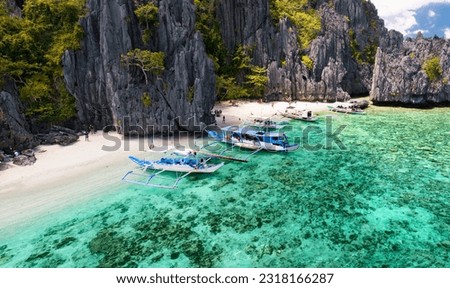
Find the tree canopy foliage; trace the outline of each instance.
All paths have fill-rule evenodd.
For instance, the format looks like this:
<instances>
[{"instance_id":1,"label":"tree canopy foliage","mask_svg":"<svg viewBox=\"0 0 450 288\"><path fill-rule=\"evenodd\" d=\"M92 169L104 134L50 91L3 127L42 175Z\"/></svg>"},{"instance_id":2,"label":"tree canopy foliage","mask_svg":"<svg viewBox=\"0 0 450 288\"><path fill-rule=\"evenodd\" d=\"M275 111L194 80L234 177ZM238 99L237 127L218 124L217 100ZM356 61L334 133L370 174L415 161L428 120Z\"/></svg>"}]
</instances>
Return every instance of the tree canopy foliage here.
<instances>
[{"instance_id":1,"label":"tree canopy foliage","mask_svg":"<svg viewBox=\"0 0 450 288\"><path fill-rule=\"evenodd\" d=\"M216 87L216 92L220 100L244 98L260 98L263 96L265 87L268 81L266 69L252 64L252 47L242 45L235 47L235 51L229 52L225 47L220 30L219 24L215 17L215 13L217 6L217 0L194 0L196 7L196 29L202 33L207 53L214 61L217 78Z\"/></svg>"},{"instance_id":2,"label":"tree canopy foliage","mask_svg":"<svg viewBox=\"0 0 450 288\"><path fill-rule=\"evenodd\" d=\"M84 33L78 22L79 18L84 14L85 0L27 0L23 8L23 17L14 16L9 14L6 5L0 5L0 48L2 52L0 56L0 77L10 77L15 79L19 86L19 95L26 107L26 114L34 119L46 122L60 122L68 119L75 115L74 99L67 91L63 82L63 75L61 61L64 51L68 49L79 49L81 39Z\"/></svg>"},{"instance_id":3,"label":"tree canopy foliage","mask_svg":"<svg viewBox=\"0 0 450 288\"><path fill-rule=\"evenodd\" d=\"M270 6L271 16L276 20L283 18L287 18L296 26L298 34L297 37L301 49L305 49L309 47L311 41L315 39L321 30L321 18L317 11L311 8L308 0L270 0Z\"/></svg>"},{"instance_id":4,"label":"tree canopy foliage","mask_svg":"<svg viewBox=\"0 0 450 288\"><path fill-rule=\"evenodd\" d=\"M121 63L127 67L134 66L139 68L142 72L145 78L146 84L147 85L149 84L148 73L152 75L159 75L163 72L165 68L164 64L165 54L164 52L154 52L147 50L142 50L137 48L130 51L125 54L121 55ZM151 106L152 101L151 96L148 92L144 92L141 98L141 100L145 108Z\"/></svg>"},{"instance_id":5,"label":"tree canopy foliage","mask_svg":"<svg viewBox=\"0 0 450 288\"><path fill-rule=\"evenodd\" d=\"M314 66L314 61L307 55L302 55L301 59L302 63L306 66L309 71L313 70Z\"/></svg>"},{"instance_id":6,"label":"tree canopy foliage","mask_svg":"<svg viewBox=\"0 0 450 288\"><path fill-rule=\"evenodd\" d=\"M196 29L201 32L205 45L206 51L213 60L215 64L216 71L219 75L224 74L229 74L231 68L229 64L230 58L224 44L220 31L219 24L215 17L216 0L194 0L194 4L196 5Z\"/></svg>"},{"instance_id":7,"label":"tree canopy foliage","mask_svg":"<svg viewBox=\"0 0 450 288\"><path fill-rule=\"evenodd\" d=\"M137 49L132 50L121 56L121 63L127 66L135 66L139 68L143 73L146 80L146 84L148 84L148 77L147 73L150 73L154 75L159 75L165 70L164 64L164 60L165 56L164 52L154 52L147 50L142 50L137 48Z\"/></svg>"},{"instance_id":8,"label":"tree canopy foliage","mask_svg":"<svg viewBox=\"0 0 450 288\"><path fill-rule=\"evenodd\" d=\"M422 67L426 74L429 79L433 82L437 80L442 77L443 70L440 63L440 58L437 56L429 58L425 61Z\"/></svg>"},{"instance_id":9,"label":"tree canopy foliage","mask_svg":"<svg viewBox=\"0 0 450 288\"><path fill-rule=\"evenodd\" d=\"M138 19L139 23L143 29L143 41L148 42L152 34L152 29L158 25L158 12L159 10L157 5L152 1L142 4L137 7L134 12Z\"/></svg>"},{"instance_id":10,"label":"tree canopy foliage","mask_svg":"<svg viewBox=\"0 0 450 288\"><path fill-rule=\"evenodd\" d=\"M237 48L234 54L230 65L232 73L226 73L218 74L216 87L217 93L220 99L224 100L244 98L259 98L263 97L265 88L268 81L267 70L263 67L251 64L251 59L250 54L252 51L251 47L240 45Z\"/></svg>"},{"instance_id":11,"label":"tree canopy foliage","mask_svg":"<svg viewBox=\"0 0 450 288\"><path fill-rule=\"evenodd\" d=\"M143 4L138 6L134 12L136 15L141 25L143 25L147 28L154 26L158 23L158 6L156 6L153 2L149 2L145 4Z\"/></svg>"},{"instance_id":12,"label":"tree canopy foliage","mask_svg":"<svg viewBox=\"0 0 450 288\"><path fill-rule=\"evenodd\" d=\"M356 38L356 33L351 27L349 30L350 45L353 59L354 59L360 64L369 64L373 65L375 62L376 52L379 45L378 40L370 41L366 45L362 50Z\"/></svg>"}]
</instances>

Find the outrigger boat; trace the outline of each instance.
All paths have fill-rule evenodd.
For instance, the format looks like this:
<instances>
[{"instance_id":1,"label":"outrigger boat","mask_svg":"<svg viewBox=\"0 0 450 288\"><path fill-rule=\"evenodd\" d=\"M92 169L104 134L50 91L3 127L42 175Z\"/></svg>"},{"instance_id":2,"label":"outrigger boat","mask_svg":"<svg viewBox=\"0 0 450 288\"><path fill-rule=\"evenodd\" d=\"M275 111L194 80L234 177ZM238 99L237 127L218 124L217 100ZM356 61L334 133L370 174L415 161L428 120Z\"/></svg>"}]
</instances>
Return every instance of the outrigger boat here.
<instances>
[{"instance_id":1,"label":"outrigger boat","mask_svg":"<svg viewBox=\"0 0 450 288\"><path fill-rule=\"evenodd\" d=\"M253 150L257 150L253 154L261 150L274 151L279 152L277 151L287 152L297 150L300 146L297 144L290 144L287 137L284 133L280 132L263 131L251 129L251 127L228 126L221 128L220 132L210 130L206 130L209 136L216 139L217 141L230 144L237 147Z\"/></svg>"},{"instance_id":2,"label":"outrigger boat","mask_svg":"<svg viewBox=\"0 0 450 288\"><path fill-rule=\"evenodd\" d=\"M213 173L223 166L224 162L217 164L212 164L206 163L212 158L199 158L196 153L192 153L180 156L182 154L173 153L175 157L164 157L155 161L141 159L133 156L129 156L129 159L135 163L140 167L141 173L134 171L129 171L122 177L122 181L146 186L172 189L177 188L178 183L187 176L193 173ZM176 172L175 182L172 185L158 184L151 182L164 177L160 176L165 172ZM157 171L149 174L146 171Z\"/></svg>"},{"instance_id":3,"label":"outrigger boat","mask_svg":"<svg viewBox=\"0 0 450 288\"><path fill-rule=\"evenodd\" d=\"M248 121L243 124L244 126L248 126L255 127L266 130L274 130L274 129L278 130L283 129L287 123L282 123L284 122L279 123L270 119L271 118L255 118L251 121Z\"/></svg>"},{"instance_id":4,"label":"outrigger boat","mask_svg":"<svg viewBox=\"0 0 450 288\"><path fill-rule=\"evenodd\" d=\"M359 108L355 106L351 105L339 105L335 106L328 106L329 110L333 112L343 113L348 114L365 115L366 113L366 112Z\"/></svg>"},{"instance_id":5,"label":"outrigger boat","mask_svg":"<svg viewBox=\"0 0 450 288\"><path fill-rule=\"evenodd\" d=\"M297 120L308 122L314 122L318 120L318 119L313 113L311 110L302 110L290 109L286 109L285 112L281 112L280 114L285 117Z\"/></svg>"}]
</instances>

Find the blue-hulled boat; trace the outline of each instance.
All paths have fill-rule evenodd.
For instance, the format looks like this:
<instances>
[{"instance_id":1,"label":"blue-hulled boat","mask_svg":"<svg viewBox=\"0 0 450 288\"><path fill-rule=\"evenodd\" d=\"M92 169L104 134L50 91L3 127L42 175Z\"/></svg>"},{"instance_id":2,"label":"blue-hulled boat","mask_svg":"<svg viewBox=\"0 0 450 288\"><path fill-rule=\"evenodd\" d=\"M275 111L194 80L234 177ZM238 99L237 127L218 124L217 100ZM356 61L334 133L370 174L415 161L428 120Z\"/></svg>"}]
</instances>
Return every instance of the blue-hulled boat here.
<instances>
[{"instance_id":1,"label":"blue-hulled boat","mask_svg":"<svg viewBox=\"0 0 450 288\"><path fill-rule=\"evenodd\" d=\"M221 131L207 130L208 135L214 138L218 141L230 144L239 147L254 150L261 150L287 152L297 150L300 146L297 144L290 144L286 135L282 132L276 132L264 130L265 131L256 130L251 127L228 126L220 129Z\"/></svg>"}]
</instances>

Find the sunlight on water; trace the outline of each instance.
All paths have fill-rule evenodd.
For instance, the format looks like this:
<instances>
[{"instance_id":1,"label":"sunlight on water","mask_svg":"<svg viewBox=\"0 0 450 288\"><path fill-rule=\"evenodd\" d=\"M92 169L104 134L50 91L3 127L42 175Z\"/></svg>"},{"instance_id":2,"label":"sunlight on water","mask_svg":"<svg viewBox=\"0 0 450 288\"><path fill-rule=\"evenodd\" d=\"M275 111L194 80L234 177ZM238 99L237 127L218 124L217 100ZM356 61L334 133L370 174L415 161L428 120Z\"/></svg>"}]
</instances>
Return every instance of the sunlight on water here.
<instances>
[{"instance_id":1,"label":"sunlight on water","mask_svg":"<svg viewBox=\"0 0 450 288\"><path fill-rule=\"evenodd\" d=\"M110 188L97 197L38 219L31 225L6 237L0 235L0 267L450 267L450 109L416 110L393 108L371 108L367 116L349 115L334 115L333 130L342 125L347 126L339 137L347 149L323 149L313 152L301 149L293 153L283 154L260 152L247 163L228 163L213 175L193 175L184 180L177 190L152 189L120 183L120 179L103 179ZM308 124L293 122L294 129L287 134L292 137L299 135ZM311 143L324 143L324 134L311 133ZM316 125L324 131L324 119Z\"/></svg>"}]
</instances>

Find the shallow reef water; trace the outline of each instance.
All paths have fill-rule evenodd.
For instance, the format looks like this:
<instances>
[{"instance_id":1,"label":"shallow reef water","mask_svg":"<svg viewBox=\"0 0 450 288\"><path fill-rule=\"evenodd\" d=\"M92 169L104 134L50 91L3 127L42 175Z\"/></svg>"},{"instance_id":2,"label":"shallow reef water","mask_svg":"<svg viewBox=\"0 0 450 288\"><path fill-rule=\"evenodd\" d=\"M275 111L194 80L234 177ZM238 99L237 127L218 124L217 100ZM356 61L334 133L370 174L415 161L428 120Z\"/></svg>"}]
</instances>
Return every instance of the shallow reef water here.
<instances>
[{"instance_id":1,"label":"shallow reef water","mask_svg":"<svg viewBox=\"0 0 450 288\"><path fill-rule=\"evenodd\" d=\"M105 179L105 185L109 185L102 195L74 206L64 208L56 214L43 216L21 230L7 236L0 236L0 267L450 267L450 108L426 110L371 107L366 116L332 114L332 131L345 126L339 138L344 146L332 143L319 149L306 148L305 138L309 138L309 145L326 144L326 114L307 137L302 137L308 127L307 123L291 122L293 128L287 133L292 139L303 147L294 153L277 153L261 152L252 157L249 163L228 163L212 175L194 175L185 179L177 190L166 190L129 185Z\"/></svg>"}]
</instances>

